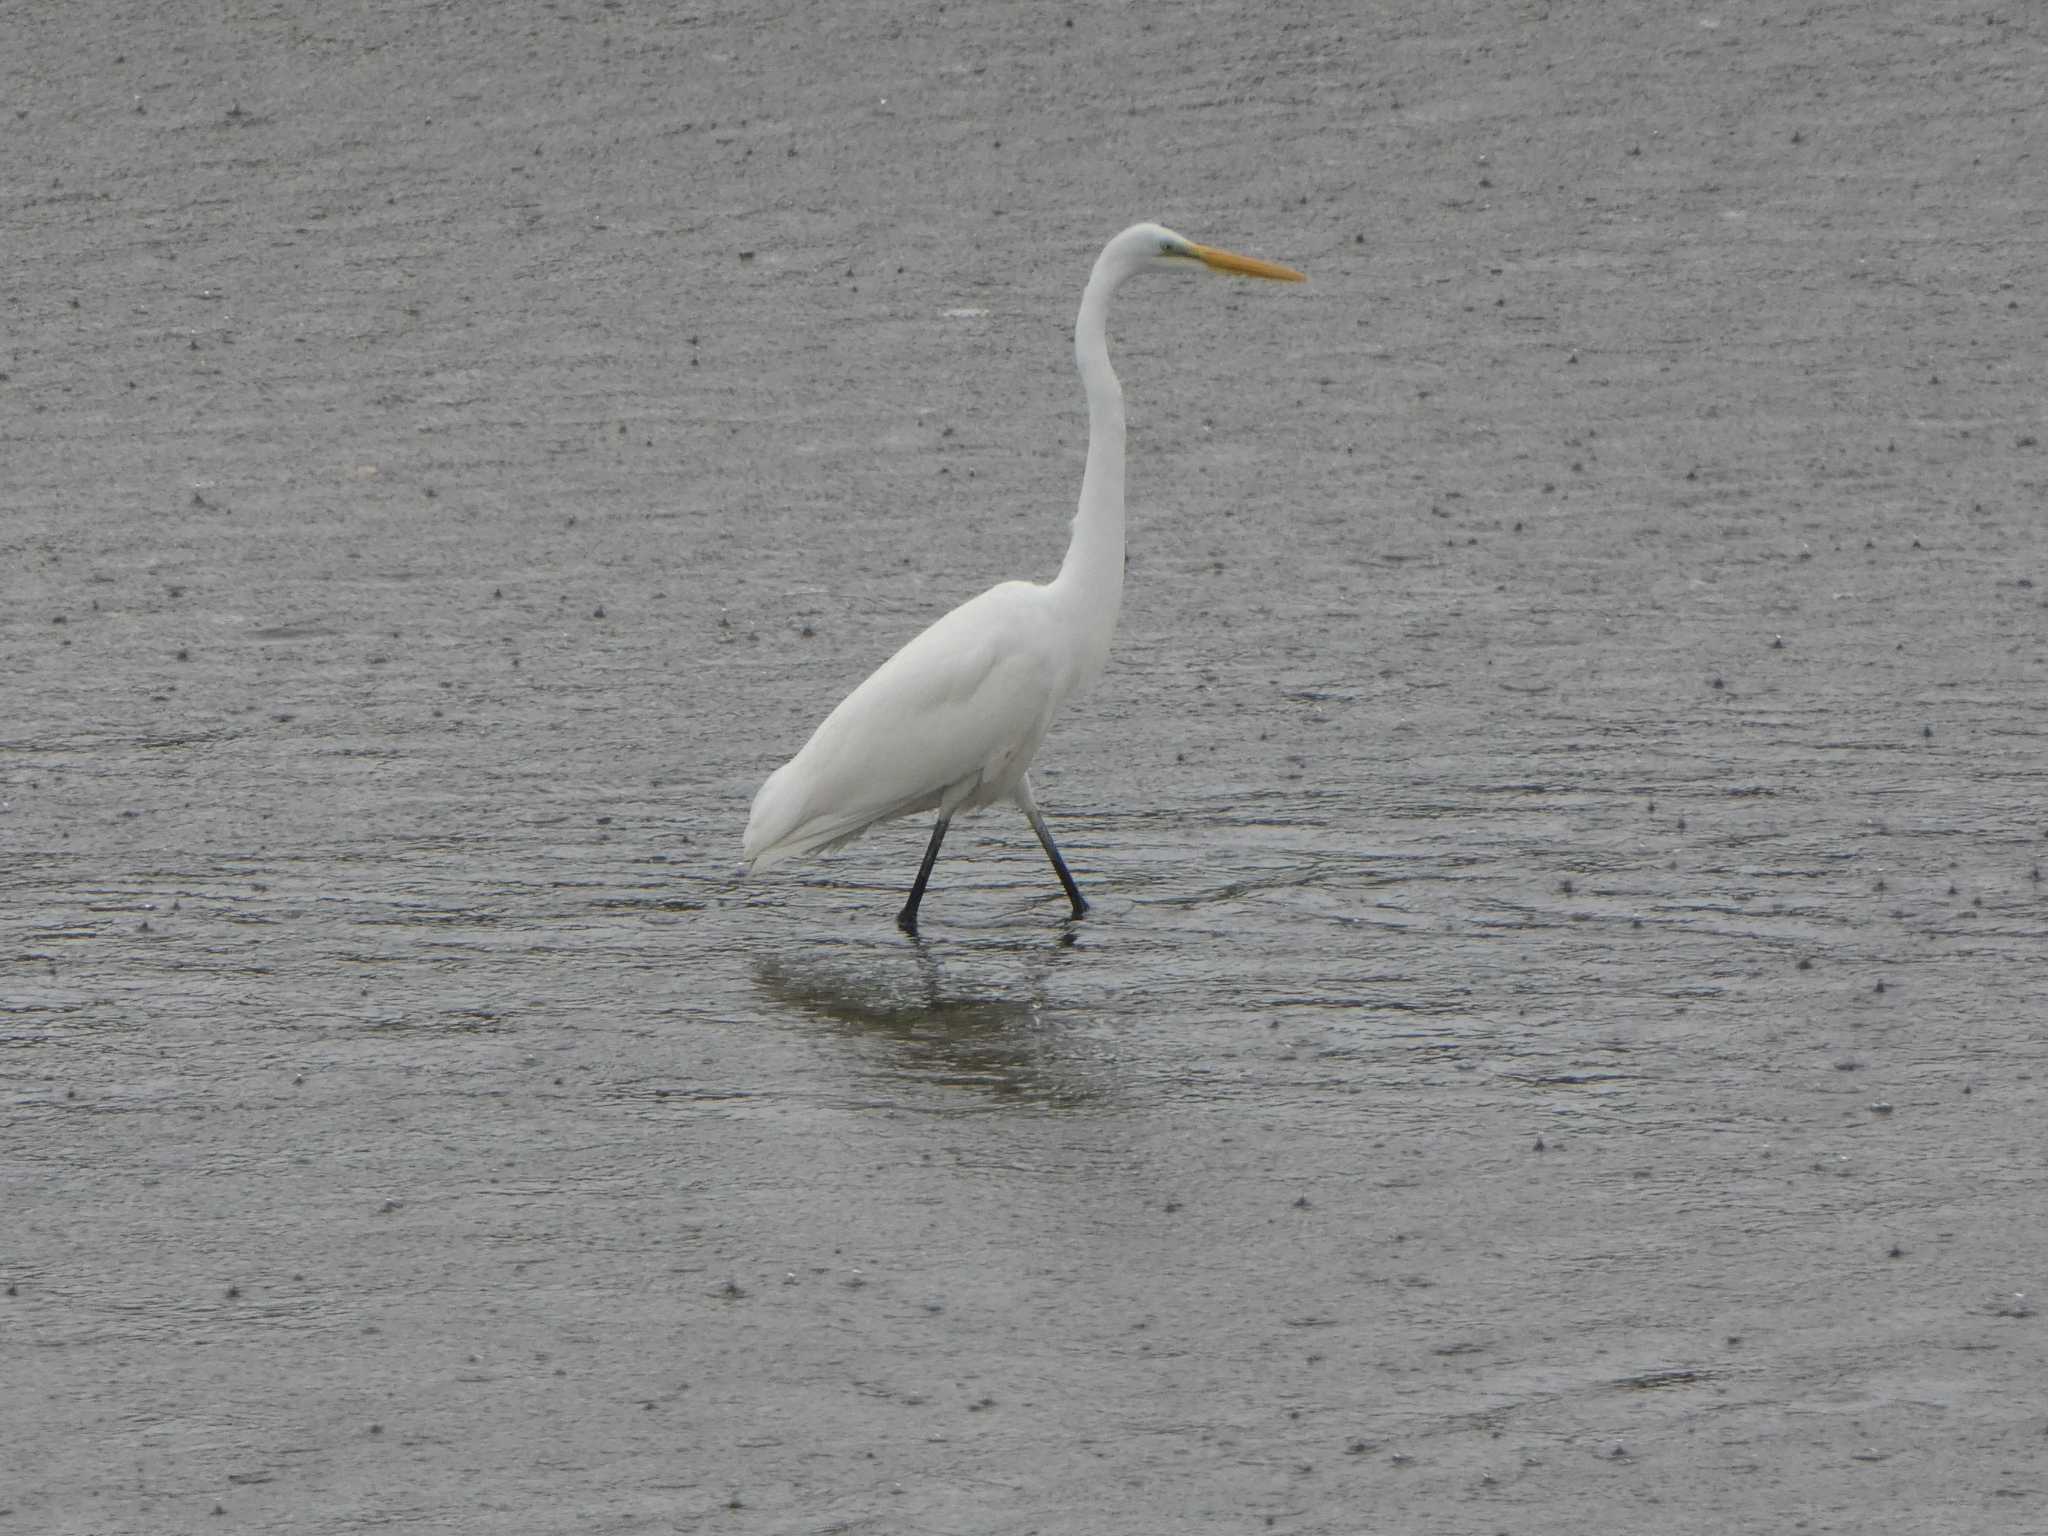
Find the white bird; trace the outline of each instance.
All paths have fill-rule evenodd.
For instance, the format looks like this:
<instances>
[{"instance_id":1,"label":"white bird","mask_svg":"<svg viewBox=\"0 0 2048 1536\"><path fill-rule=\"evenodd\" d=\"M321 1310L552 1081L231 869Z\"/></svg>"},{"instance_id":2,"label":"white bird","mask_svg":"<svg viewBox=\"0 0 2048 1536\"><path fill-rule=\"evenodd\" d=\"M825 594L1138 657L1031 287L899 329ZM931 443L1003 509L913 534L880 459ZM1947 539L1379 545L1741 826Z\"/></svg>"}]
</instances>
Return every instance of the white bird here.
<instances>
[{"instance_id":1,"label":"white bird","mask_svg":"<svg viewBox=\"0 0 2048 1536\"><path fill-rule=\"evenodd\" d=\"M880 822L936 809L938 819L897 926L915 937L919 907L950 822L961 813L1008 799L1025 812L1078 918L1088 909L1037 805L1027 770L1061 705L1101 675L1118 618L1125 561L1125 425L1121 389L1108 357L1105 328L1110 296L1127 278L1149 269L1210 270L1285 281L1305 280L1289 267L1201 245L1154 223L1124 229L1103 248L1084 290L1075 327L1075 356L1088 401L1090 443L1069 546L1057 576L1047 584L1007 581L956 607L902 647L831 712L797 755L769 776L754 798L742 846L745 867L758 869L843 846Z\"/></svg>"}]
</instances>

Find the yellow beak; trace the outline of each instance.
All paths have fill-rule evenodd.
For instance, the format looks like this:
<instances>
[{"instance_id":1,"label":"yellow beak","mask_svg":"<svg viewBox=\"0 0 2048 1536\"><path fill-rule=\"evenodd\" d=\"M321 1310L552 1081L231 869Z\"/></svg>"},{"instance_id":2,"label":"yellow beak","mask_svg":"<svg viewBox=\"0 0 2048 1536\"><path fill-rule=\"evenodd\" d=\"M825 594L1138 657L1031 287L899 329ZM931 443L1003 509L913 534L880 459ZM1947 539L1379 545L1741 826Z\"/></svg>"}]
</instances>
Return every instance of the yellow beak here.
<instances>
[{"instance_id":1,"label":"yellow beak","mask_svg":"<svg viewBox=\"0 0 2048 1536\"><path fill-rule=\"evenodd\" d=\"M1190 242L1191 253L1211 269L1253 277L1290 282L1306 281L1305 274L1284 265Z\"/></svg>"}]
</instances>

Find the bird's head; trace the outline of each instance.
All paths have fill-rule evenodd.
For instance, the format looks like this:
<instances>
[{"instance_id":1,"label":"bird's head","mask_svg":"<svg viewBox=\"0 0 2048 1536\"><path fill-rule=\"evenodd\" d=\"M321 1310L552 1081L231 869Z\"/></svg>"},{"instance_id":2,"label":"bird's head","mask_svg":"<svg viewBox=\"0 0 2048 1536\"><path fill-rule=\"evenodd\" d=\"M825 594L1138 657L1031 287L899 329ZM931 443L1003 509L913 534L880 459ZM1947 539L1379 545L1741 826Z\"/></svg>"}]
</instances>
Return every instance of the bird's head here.
<instances>
[{"instance_id":1,"label":"bird's head","mask_svg":"<svg viewBox=\"0 0 2048 1536\"><path fill-rule=\"evenodd\" d=\"M1212 271L1290 282L1306 281L1303 273L1283 265L1201 244L1157 224L1143 223L1132 226L1114 239L1103 252L1102 262L1112 267L1119 278L1145 270L1160 269L1188 272Z\"/></svg>"}]
</instances>

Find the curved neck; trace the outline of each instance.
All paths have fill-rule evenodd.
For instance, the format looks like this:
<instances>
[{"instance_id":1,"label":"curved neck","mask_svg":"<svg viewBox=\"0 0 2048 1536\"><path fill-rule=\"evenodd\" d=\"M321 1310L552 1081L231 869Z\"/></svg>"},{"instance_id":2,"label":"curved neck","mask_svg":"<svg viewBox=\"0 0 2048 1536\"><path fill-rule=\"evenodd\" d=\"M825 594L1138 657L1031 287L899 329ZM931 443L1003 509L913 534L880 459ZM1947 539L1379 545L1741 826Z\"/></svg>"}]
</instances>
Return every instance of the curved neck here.
<instances>
[{"instance_id":1,"label":"curved neck","mask_svg":"<svg viewBox=\"0 0 2048 1536\"><path fill-rule=\"evenodd\" d=\"M1125 420L1120 386L1107 355L1106 322L1109 299L1119 277L1106 260L1098 261L1083 295L1075 328L1075 358L1087 396L1089 426L1087 460L1071 540L1054 587L1073 601L1090 625L1101 627L1100 648L1106 654L1109 634L1114 631L1124 572Z\"/></svg>"}]
</instances>

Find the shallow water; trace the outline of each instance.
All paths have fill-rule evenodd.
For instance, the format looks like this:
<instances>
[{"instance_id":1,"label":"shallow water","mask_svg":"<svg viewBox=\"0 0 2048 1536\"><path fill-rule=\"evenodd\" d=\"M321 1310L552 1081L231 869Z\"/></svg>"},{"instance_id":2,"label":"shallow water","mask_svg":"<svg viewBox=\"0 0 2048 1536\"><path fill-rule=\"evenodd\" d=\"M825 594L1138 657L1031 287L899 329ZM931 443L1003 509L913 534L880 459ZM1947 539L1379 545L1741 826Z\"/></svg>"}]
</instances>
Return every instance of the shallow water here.
<instances>
[{"instance_id":1,"label":"shallow water","mask_svg":"<svg viewBox=\"0 0 2048 1536\"><path fill-rule=\"evenodd\" d=\"M2014 28L1638 13L1148 20L964 5L903 28L877 10L802 29L744 13L464 21L424 13L197 29L131 17L114 45L75 13L23 25L11 96L53 186L16 194L29 278L8 360L0 907L5 943L0 1523L38 1531L516 1529L1553 1531L2034 1530L2041 1522L2044 1039L2048 1002L2048 544L2031 401L2033 249L2009 190L2037 103ZM1093 249L1139 215L1309 269L1306 289L1164 283L1127 290L1112 328L1133 419L1131 584L1111 672L1056 728L1034 777L1093 911L1075 924L1021 815L995 810L955 824L912 944L891 926L929 829L906 822L820 863L743 882L733 870L750 793L844 691L920 624L992 580L1056 567L1083 447L1065 332Z\"/></svg>"}]
</instances>

